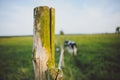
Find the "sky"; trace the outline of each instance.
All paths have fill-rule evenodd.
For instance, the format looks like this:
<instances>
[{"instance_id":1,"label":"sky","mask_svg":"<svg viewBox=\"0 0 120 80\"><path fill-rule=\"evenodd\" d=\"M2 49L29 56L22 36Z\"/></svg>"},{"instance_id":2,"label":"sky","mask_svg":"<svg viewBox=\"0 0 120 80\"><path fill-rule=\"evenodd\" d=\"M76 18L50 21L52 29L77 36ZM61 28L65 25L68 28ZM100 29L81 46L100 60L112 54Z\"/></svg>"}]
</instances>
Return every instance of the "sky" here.
<instances>
[{"instance_id":1,"label":"sky","mask_svg":"<svg viewBox=\"0 0 120 80\"><path fill-rule=\"evenodd\" d=\"M66 34L81 34L88 33L86 34L101 33L111 33L115 32L117 26L120 26L120 0L0 0L0 36L19 35L32 35L33 33L33 25L34 21L33 14L33 9L38 6L47 6L55 8L55 33L58 34L59 34L61 30Z\"/></svg>"}]
</instances>

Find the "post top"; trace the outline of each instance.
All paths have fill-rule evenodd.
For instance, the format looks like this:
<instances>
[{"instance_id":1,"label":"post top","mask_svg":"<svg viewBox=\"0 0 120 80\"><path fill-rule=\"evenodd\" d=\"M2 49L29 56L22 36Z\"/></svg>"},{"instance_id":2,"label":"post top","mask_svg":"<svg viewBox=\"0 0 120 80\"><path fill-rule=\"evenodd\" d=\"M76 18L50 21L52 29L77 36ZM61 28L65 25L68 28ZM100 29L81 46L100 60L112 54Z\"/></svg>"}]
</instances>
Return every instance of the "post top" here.
<instances>
[{"instance_id":1,"label":"post top","mask_svg":"<svg viewBox=\"0 0 120 80\"><path fill-rule=\"evenodd\" d=\"M33 9L40 8L49 8L48 6L38 6ZM49 7L52 8L54 7Z\"/></svg>"}]
</instances>

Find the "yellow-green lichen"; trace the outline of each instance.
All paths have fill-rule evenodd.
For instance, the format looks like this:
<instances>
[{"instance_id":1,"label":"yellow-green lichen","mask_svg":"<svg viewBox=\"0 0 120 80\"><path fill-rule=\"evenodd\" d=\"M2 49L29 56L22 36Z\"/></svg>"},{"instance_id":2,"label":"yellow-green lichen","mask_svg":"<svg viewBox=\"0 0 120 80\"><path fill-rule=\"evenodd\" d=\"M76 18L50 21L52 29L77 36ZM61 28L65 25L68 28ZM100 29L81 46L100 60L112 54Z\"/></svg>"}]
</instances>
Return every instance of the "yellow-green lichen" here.
<instances>
[{"instance_id":1,"label":"yellow-green lichen","mask_svg":"<svg viewBox=\"0 0 120 80\"><path fill-rule=\"evenodd\" d=\"M39 33L41 39L42 45L42 48L43 46L46 50L49 58L47 64L47 65L49 69L55 66L54 59L54 34L55 20L55 14L54 16L55 11L52 7L51 10L49 7L45 6L43 7L37 7L34 9L35 13L34 11L35 16L34 14L35 22L34 20L35 24L34 22L35 30L36 32L37 28L36 25L37 27L38 23L40 28Z\"/></svg>"},{"instance_id":2,"label":"yellow-green lichen","mask_svg":"<svg viewBox=\"0 0 120 80\"><path fill-rule=\"evenodd\" d=\"M34 16L35 20L34 21L34 25L35 33L37 32L39 33L39 37L41 41L43 49L44 48L46 49L44 50L48 53L46 53L48 57L48 60L46 64L47 64L48 72L52 79L53 80L57 77L56 76L60 77L60 78L59 80L61 80L61 72L62 74L61 70L56 69L55 66L55 60L54 62L55 58L54 60L55 56L54 57L55 52L54 54L55 48L54 44L55 32L55 10L54 8L50 8L46 6L41 6L43 7L36 7L34 10ZM35 57L36 55L36 49L34 49L33 54L34 59L37 57ZM60 75L58 75L59 73Z\"/></svg>"},{"instance_id":3,"label":"yellow-green lichen","mask_svg":"<svg viewBox=\"0 0 120 80\"><path fill-rule=\"evenodd\" d=\"M47 71L49 78L48 80L62 80L63 74L62 70L58 70L57 68L52 68Z\"/></svg>"}]
</instances>

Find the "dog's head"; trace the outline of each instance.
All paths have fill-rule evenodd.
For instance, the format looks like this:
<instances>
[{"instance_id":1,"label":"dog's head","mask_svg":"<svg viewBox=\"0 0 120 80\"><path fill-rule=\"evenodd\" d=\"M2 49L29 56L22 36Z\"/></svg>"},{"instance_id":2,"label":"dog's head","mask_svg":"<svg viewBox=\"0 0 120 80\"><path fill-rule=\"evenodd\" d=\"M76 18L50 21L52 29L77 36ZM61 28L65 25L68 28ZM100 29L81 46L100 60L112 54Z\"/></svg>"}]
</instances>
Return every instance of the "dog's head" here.
<instances>
[{"instance_id":1,"label":"dog's head","mask_svg":"<svg viewBox=\"0 0 120 80\"><path fill-rule=\"evenodd\" d=\"M66 40L64 42L64 47L71 47L72 48L77 47L76 43L74 41Z\"/></svg>"}]
</instances>

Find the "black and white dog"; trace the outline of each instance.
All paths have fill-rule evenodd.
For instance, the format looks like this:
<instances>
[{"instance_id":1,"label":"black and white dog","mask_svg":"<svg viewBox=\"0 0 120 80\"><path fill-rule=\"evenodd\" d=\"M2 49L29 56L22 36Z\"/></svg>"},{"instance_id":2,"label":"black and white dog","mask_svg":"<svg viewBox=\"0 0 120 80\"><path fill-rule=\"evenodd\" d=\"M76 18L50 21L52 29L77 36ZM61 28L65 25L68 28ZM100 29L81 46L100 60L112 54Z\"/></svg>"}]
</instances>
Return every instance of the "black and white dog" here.
<instances>
[{"instance_id":1,"label":"black and white dog","mask_svg":"<svg viewBox=\"0 0 120 80\"><path fill-rule=\"evenodd\" d=\"M77 54L77 45L74 41L66 40L64 42L64 48L67 48L68 52L74 55L75 57Z\"/></svg>"}]
</instances>

